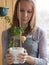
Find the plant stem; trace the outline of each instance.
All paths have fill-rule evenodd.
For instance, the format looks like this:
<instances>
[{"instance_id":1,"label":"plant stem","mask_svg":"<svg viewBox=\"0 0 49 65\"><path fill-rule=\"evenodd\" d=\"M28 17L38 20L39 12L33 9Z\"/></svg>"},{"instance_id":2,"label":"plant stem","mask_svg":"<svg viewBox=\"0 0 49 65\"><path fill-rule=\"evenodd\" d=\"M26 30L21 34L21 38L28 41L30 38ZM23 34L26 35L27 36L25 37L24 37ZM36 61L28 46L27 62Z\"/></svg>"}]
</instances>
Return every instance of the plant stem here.
<instances>
[{"instance_id":1,"label":"plant stem","mask_svg":"<svg viewBox=\"0 0 49 65\"><path fill-rule=\"evenodd\" d=\"M15 45L15 39L16 39L14 35L13 37L13 48Z\"/></svg>"},{"instance_id":2,"label":"plant stem","mask_svg":"<svg viewBox=\"0 0 49 65\"><path fill-rule=\"evenodd\" d=\"M19 5L19 24L21 28L21 18L20 7L20 2ZM20 47L22 47L21 39L20 40ZM20 38L21 38L21 34L22 34L20 31Z\"/></svg>"}]
</instances>

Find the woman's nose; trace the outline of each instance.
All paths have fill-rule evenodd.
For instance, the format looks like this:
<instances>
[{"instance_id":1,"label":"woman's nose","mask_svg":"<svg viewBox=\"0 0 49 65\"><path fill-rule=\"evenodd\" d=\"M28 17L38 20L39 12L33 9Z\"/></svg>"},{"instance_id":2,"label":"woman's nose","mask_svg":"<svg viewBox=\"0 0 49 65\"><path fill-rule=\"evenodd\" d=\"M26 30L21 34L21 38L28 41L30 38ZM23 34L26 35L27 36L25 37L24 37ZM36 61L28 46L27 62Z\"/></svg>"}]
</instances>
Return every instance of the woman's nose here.
<instances>
[{"instance_id":1,"label":"woman's nose","mask_svg":"<svg viewBox=\"0 0 49 65\"><path fill-rule=\"evenodd\" d=\"M27 12L24 12L24 17L27 17L28 13L27 15Z\"/></svg>"}]
</instances>

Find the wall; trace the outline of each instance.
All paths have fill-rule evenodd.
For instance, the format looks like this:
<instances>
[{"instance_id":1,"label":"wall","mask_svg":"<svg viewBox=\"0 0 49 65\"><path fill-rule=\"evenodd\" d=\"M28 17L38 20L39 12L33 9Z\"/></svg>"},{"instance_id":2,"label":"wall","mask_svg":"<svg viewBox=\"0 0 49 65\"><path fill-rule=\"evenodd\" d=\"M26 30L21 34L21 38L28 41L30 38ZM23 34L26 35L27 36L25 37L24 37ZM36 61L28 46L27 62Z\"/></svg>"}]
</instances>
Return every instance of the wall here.
<instances>
[{"instance_id":1,"label":"wall","mask_svg":"<svg viewBox=\"0 0 49 65\"><path fill-rule=\"evenodd\" d=\"M0 7L7 6L5 7L9 7L8 15L9 15L12 20L12 17L14 9L15 1L17 0L0 0ZM9 27L9 25L5 23L4 19L0 17L0 65L2 65L2 32Z\"/></svg>"}]
</instances>

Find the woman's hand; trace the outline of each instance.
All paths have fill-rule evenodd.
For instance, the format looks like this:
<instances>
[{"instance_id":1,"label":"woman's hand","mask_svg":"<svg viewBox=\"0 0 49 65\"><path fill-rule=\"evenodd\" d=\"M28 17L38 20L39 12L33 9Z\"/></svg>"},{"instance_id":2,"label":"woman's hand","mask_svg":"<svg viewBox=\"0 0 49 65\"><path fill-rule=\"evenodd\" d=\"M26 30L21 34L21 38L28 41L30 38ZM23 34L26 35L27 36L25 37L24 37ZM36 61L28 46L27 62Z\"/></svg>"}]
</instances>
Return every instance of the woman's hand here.
<instances>
[{"instance_id":1,"label":"woman's hand","mask_svg":"<svg viewBox=\"0 0 49 65\"><path fill-rule=\"evenodd\" d=\"M19 63L23 64L26 60L26 58L28 54L26 50L24 50L24 53L20 53L17 57L19 61Z\"/></svg>"},{"instance_id":2,"label":"woman's hand","mask_svg":"<svg viewBox=\"0 0 49 65\"><path fill-rule=\"evenodd\" d=\"M12 54L8 53L6 55L6 60L7 64L10 64L8 65L13 64L14 58Z\"/></svg>"},{"instance_id":3,"label":"woman's hand","mask_svg":"<svg viewBox=\"0 0 49 65\"><path fill-rule=\"evenodd\" d=\"M34 65L35 64L35 60L34 57L28 55L27 50L26 52L26 49L24 53L20 53L18 56L18 59L21 64L23 64L25 62L30 63L28 64Z\"/></svg>"}]
</instances>

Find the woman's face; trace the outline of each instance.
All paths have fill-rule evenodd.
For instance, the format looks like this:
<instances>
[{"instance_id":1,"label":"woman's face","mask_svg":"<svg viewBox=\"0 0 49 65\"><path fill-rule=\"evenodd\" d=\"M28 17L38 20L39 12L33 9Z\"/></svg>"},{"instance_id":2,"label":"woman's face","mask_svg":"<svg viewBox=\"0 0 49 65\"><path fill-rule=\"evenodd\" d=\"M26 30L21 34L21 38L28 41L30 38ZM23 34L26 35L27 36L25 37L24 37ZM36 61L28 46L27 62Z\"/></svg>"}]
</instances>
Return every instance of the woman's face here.
<instances>
[{"instance_id":1,"label":"woman's face","mask_svg":"<svg viewBox=\"0 0 49 65\"><path fill-rule=\"evenodd\" d=\"M32 3L31 3L27 1L21 1L20 4L20 8L21 20L21 24L24 29L31 18L33 14L33 8ZM19 13L18 9L17 8L17 13ZM19 15L17 14L18 19L19 19Z\"/></svg>"}]
</instances>

